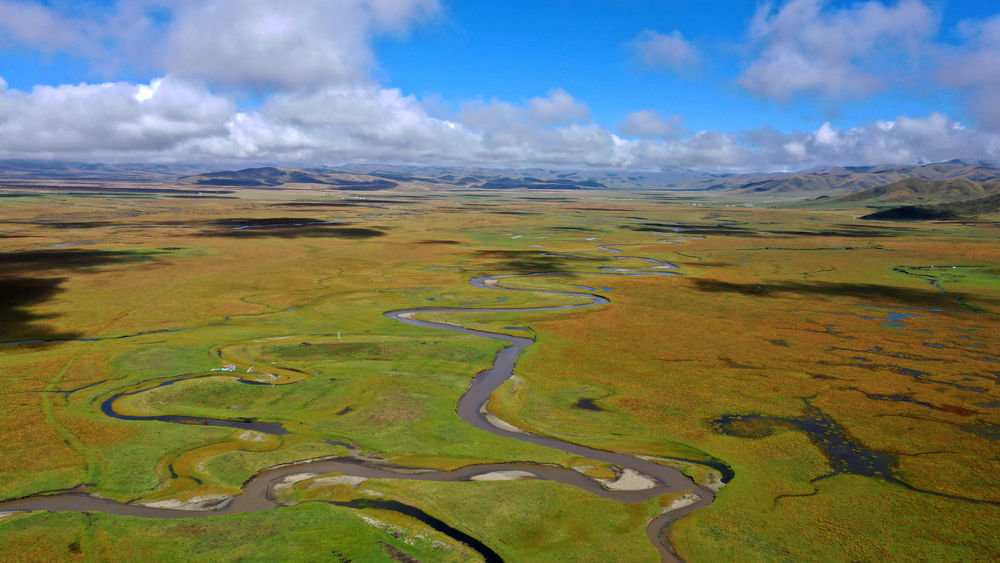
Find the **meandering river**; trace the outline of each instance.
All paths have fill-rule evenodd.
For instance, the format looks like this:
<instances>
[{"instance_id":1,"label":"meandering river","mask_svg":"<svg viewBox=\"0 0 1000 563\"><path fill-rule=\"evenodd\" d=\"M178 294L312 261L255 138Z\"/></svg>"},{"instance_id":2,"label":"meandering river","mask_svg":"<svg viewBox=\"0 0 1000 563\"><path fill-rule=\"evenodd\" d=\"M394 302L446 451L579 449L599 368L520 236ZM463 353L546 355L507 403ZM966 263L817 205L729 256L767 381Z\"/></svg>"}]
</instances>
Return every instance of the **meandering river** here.
<instances>
[{"instance_id":1,"label":"meandering river","mask_svg":"<svg viewBox=\"0 0 1000 563\"><path fill-rule=\"evenodd\" d=\"M590 293L508 288L501 285L503 279L528 276L589 275L631 276L650 275L670 275L671 264L647 258L614 256L616 260L633 258L654 266L641 268L601 268L601 272L545 272L474 277L470 282L476 288L576 297L581 303L567 305L512 308L488 307L428 307L388 311L385 315L400 322L422 327L461 333L504 342L508 345L497 354L493 366L476 377L458 403L457 413L468 424L496 435L530 443L617 466L620 478L612 482L599 482L571 469L530 463L510 463L474 465L451 471L436 471L402 467L379 461L351 457L309 460L262 470L243 485L243 494L227 499L208 510L195 511L153 507L98 498L79 490L35 496L0 503L0 511L88 511L152 518L198 518L273 509L282 506L275 499L275 485L304 473L321 474L335 472L358 477L457 482L510 474L567 484L606 498L629 503L638 503L669 493L693 492L698 498L688 497L688 504L657 516L647 524L647 535L665 561L677 560L667 537L671 523L713 501L714 491L694 483L677 469L630 455L591 448L552 437L528 433L489 414L488 405L492 393L512 376L518 359L526 348L534 343L533 339L472 329L461 326L417 319L417 315L431 313L500 313L561 310L601 306L610 303L608 298ZM500 561L500 556L483 543L413 507L394 501L373 501L369 502L334 503L358 509L373 508L403 512L420 520L478 551L488 561ZM285 429L276 423L235 421L165 415L145 417L123 415L114 409L115 396L102 404L105 415L125 420L207 424L281 433ZM731 472L722 467L723 481L731 478Z\"/></svg>"}]
</instances>

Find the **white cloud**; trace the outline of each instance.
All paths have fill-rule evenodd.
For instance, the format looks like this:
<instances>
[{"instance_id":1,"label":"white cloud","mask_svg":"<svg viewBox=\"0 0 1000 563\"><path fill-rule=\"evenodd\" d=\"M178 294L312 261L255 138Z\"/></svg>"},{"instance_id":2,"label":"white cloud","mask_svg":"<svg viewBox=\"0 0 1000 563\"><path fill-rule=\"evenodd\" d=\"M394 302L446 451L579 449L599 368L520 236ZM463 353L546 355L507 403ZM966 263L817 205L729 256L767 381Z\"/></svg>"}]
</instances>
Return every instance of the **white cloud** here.
<instances>
[{"instance_id":1,"label":"white cloud","mask_svg":"<svg viewBox=\"0 0 1000 563\"><path fill-rule=\"evenodd\" d=\"M497 100L490 101L474 100L463 103L455 119L474 128L482 128L492 130L533 128L560 125L589 120L590 116L590 109L562 89L555 89L550 91L546 97L531 98L521 106L516 106L508 102Z\"/></svg>"},{"instance_id":2,"label":"white cloud","mask_svg":"<svg viewBox=\"0 0 1000 563\"><path fill-rule=\"evenodd\" d=\"M917 66L938 26L937 16L921 0L902 0L893 7L876 0L859 3L843 9L827 8L826 0L791 0L775 11L770 3L762 5L754 16L750 29L751 45L758 51L757 56L739 79L742 86L753 93L778 100L788 100L801 93L815 93L833 99L861 97L890 88L889 77L900 77L900 68Z\"/></svg>"},{"instance_id":3,"label":"white cloud","mask_svg":"<svg viewBox=\"0 0 1000 563\"><path fill-rule=\"evenodd\" d=\"M36 87L30 92L0 88L0 146L5 154L58 154L121 153L168 150L192 138L221 132L234 107L232 103L195 86L167 78L145 85L135 85L124 82Z\"/></svg>"},{"instance_id":4,"label":"white cloud","mask_svg":"<svg viewBox=\"0 0 1000 563\"><path fill-rule=\"evenodd\" d=\"M758 166L782 164L797 167L831 164L910 164L918 162L937 162L959 158L973 160L1000 161L1000 136L967 128L941 113L932 113L924 118L900 116L893 120L879 120L847 129L839 129L826 122L814 132L784 134L768 128L751 131L744 135L744 142L753 149Z\"/></svg>"},{"instance_id":5,"label":"white cloud","mask_svg":"<svg viewBox=\"0 0 1000 563\"><path fill-rule=\"evenodd\" d=\"M105 6L88 6L87 10L75 10L72 3L56 3L54 8L38 3L0 0L0 42L18 43L49 52L59 51L88 58L99 71L109 72L115 67L149 68L217 86L257 89L300 89L367 80L375 62L370 40L377 35L405 32L412 23L438 12L439 0L285 0L281 2L249 2L245 0L120 0Z\"/></svg>"},{"instance_id":6,"label":"white cloud","mask_svg":"<svg viewBox=\"0 0 1000 563\"><path fill-rule=\"evenodd\" d=\"M944 55L939 76L945 85L958 89L965 94L982 125L1000 133L1000 104L997 100L997 94L1000 90L1000 15L984 21L965 21L960 27L966 36L967 42L961 46L950 50Z\"/></svg>"},{"instance_id":7,"label":"white cloud","mask_svg":"<svg viewBox=\"0 0 1000 563\"><path fill-rule=\"evenodd\" d=\"M150 158L184 161L281 161L311 163L371 161L437 164L518 166L678 167L740 170L807 167L825 164L874 164L948 160L956 157L1000 161L1000 136L964 127L939 112L920 118L904 116L844 129L826 123L809 133L783 133L768 127L737 134L703 131L692 134L678 130L679 118L665 119L649 109L632 115L634 140L622 138L592 122L565 119L587 115L586 107L561 89L517 105L501 101L467 103L451 120L429 115L417 98L371 84L334 86L308 92L287 92L274 95L256 111L239 111L233 102L197 85L169 75L142 85L121 82L37 87L28 92L8 88L0 77L0 159L45 156L73 159L140 160Z\"/></svg>"},{"instance_id":8,"label":"white cloud","mask_svg":"<svg viewBox=\"0 0 1000 563\"><path fill-rule=\"evenodd\" d=\"M644 64L652 68L666 67L675 70L679 70L695 66L700 63L700 57L696 49L689 41L685 40L680 32L675 30L669 34L662 34L654 30L648 30L643 31L627 45Z\"/></svg>"},{"instance_id":9,"label":"white cloud","mask_svg":"<svg viewBox=\"0 0 1000 563\"><path fill-rule=\"evenodd\" d=\"M680 117L648 109L629 113L617 128L625 138L592 121L590 107L561 88L520 102L472 100L461 103L456 113L443 100L420 99L372 81L374 36L402 32L439 9L438 0L287 0L282 3L229 0L119 0L98 16L27 2L0 0L0 41L28 45L46 52L67 51L114 64L113 55L125 51L149 58L149 66L165 75L145 83L116 82L35 87L30 92L10 88L0 76L0 157L52 156L62 158L133 160L160 158L194 161L291 161L314 163L369 161L511 166L551 165L621 167L682 167L726 169L799 168L824 164L871 164L947 160L955 157L1000 161L1000 135L965 127L943 114L882 120L843 129L826 122L814 131L785 133L767 127L739 133L685 130ZM756 58L740 79L747 89L762 95L785 100L801 93L818 93L833 99L863 95L883 89L895 77L884 68L901 61L922 61L938 21L921 0L902 0L891 7L876 0L834 9L821 0L791 0L778 8L760 7L750 30ZM965 43L940 54L942 82L968 95L982 122L1000 131L1000 105L992 100L1000 85L1000 16L990 20L964 23ZM665 35L648 29L628 45L649 66L683 69L699 65L699 53L677 30ZM257 109L237 108L232 92L257 88L264 98Z\"/></svg>"},{"instance_id":10,"label":"white cloud","mask_svg":"<svg viewBox=\"0 0 1000 563\"><path fill-rule=\"evenodd\" d=\"M590 119L590 109L584 104L580 103L562 89L555 89L550 92L547 98L534 98L529 101L528 109L532 122L542 125L561 125L578 121L585 121Z\"/></svg>"},{"instance_id":11,"label":"white cloud","mask_svg":"<svg viewBox=\"0 0 1000 563\"><path fill-rule=\"evenodd\" d=\"M628 113L619 128L624 134L635 137L673 139L689 132L683 128L681 116L675 114L666 119L656 110L647 109Z\"/></svg>"},{"instance_id":12,"label":"white cloud","mask_svg":"<svg viewBox=\"0 0 1000 563\"><path fill-rule=\"evenodd\" d=\"M241 0L217 0L209 3L187 3L175 9L166 41L164 66L170 71L183 76L193 76L212 83L239 87L293 89L318 87L366 80L375 61L370 44L371 36L380 33L401 31L415 18L432 12L438 8L437 0L341 0L334 2L318 0L286 0L280 3L248 2Z\"/></svg>"},{"instance_id":13,"label":"white cloud","mask_svg":"<svg viewBox=\"0 0 1000 563\"><path fill-rule=\"evenodd\" d=\"M5 35L8 41L24 44L48 51L53 51L66 48L82 48L89 52L93 51L94 45L89 33L94 31L94 26L86 20L76 20L62 15L58 12L42 5L6 0L0 0L0 43Z\"/></svg>"}]
</instances>

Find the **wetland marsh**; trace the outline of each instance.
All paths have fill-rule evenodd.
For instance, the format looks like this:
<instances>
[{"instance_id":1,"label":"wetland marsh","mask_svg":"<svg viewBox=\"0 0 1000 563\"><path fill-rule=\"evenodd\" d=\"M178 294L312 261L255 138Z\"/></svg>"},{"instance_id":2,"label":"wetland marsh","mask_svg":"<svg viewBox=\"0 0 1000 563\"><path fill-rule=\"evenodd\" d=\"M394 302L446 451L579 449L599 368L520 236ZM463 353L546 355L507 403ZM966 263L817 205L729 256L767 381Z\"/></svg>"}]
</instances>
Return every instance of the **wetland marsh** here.
<instances>
[{"instance_id":1,"label":"wetland marsh","mask_svg":"<svg viewBox=\"0 0 1000 563\"><path fill-rule=\"evenodd\" d=\"M0 415L7 450L0 466L0 550L24 560L63 558L129 559L140 553L185 554L176 534L265 558L297 538L309 538L340 559L535 560L779 559L989 558L1000 551L1000 450L998 446L1000 365L1000 249L997 223L933 223L907 227L858 221L851 212L751 209L642 198L633 192L464 194L456 191L368 200L316 190L246 190L215 199L161 197L157 194L78 193L3 198L0 350L5 406ZM144 525L146 517L177 521L159 531ZM209 561L216 547L194 552Z\"/></svg>"}]
</instances>

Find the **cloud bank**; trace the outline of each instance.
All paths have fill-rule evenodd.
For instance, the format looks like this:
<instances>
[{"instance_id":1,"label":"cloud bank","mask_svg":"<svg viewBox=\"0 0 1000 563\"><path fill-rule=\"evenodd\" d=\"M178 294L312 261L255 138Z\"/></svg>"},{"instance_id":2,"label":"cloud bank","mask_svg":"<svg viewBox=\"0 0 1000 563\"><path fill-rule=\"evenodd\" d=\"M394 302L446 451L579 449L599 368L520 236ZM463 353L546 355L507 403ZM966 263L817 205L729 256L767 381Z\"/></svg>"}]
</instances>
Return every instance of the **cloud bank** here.
<instances>
[{"instance_id":1,"label":"cloud bank","mask_svg":"<svg viewBox=\"0 0 1000 563\"><path fill-rule=\"evenodd\" d=\"M909 60L915 69L936 61L935 79L964 93L981 126L971 127L941 113L877 120L846 129L826 123L812 131L781 132L767 127L740 132L689 131L679 115L666 115L648 108L628 113L614 131L594 121L589 105L560 88L524 101L470 99L445 113L400 90L383 86L371 77L377 65L371 43L379 35L403 33L440 12L438 0L287 0L280 4L249 3L236 0L123 0L97 15L27 2L0 0L0 41L46 52L67 52L106 64L133 52L121 65L150 67L158 77L144 83L114 82L10 88L0 76L0 158L48 157L69 159L135 161L344 163L358 161L400 163L505 166L683 167L724 170L795 169L827 164L872 164L969 159L1000 162L1000 110L992 98L1000 85L1000 18L963 24L965 42L946 48L931 43L939 25L934 12L919 0L903 0L891 6L873 0L834 10L819 0L792 0L778 7L762 5L748 28L750 61L737 80L749 93L785 101L804 93L834 100L869 96L901 80L885 69ZM665 34L647 29L628 45L651 67L681 69L699 65L704 57L677 31ZM235 101L248 93L259 96L260 104L243 108Z\"/></svg>"}]
</instances>

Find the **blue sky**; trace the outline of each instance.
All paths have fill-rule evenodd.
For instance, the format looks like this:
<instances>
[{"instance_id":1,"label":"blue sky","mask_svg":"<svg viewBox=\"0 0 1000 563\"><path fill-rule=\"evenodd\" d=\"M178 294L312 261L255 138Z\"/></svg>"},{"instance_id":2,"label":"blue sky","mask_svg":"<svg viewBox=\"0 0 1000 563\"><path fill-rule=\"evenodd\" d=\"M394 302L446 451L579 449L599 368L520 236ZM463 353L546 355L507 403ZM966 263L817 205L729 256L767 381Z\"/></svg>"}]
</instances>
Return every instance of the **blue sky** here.
<instances>
[{"instance_id":1,"label":"blue sky","mask_svg":"<svg viewBox=\"0 0 1000 563\"><path fill-rule=\"evenodd\" d=\"M1000 48L1000 7L990 2L913 0L848 2L789 0L758 4L739 1L576 0L481 2L437 0L286 0L279 2L160 0L51 1L0 0L0 158L56 158L98 160L338 164L345 162L386 162L463 165L738 170L791 170L825 165L903 163L963 159L1000 162Z\"/></svg>"}]
</instances>

